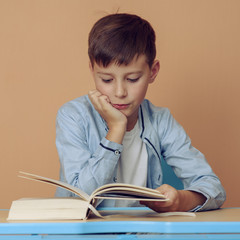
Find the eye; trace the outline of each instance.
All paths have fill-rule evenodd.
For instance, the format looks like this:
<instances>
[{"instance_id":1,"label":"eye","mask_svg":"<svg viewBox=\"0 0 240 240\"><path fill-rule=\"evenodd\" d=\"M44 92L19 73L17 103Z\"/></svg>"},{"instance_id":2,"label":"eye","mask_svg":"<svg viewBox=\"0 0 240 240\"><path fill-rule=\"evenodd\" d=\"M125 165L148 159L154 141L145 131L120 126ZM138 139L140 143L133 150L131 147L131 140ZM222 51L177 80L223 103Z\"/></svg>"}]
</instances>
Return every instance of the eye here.
<instances>
[{"instance_id":1,"label":"eye","mask_svg":"<svg viewBox=\"0 0 240 240\"><path fill-rule=\"evenodd\" d=\"M139 77L135 78L127 78L128 81L132 82L136 82L141 78Z\"/></svg>"},{"instance_id":2,"label":"eye","mask_svg":"<svg viewBox=\"0 0 240 240\"><path fill-rule=\"evenodd\" d=\"M105 83L109 83L114 79L103 79L102 77L102 81Z\"/></svg>"}]
</instances>

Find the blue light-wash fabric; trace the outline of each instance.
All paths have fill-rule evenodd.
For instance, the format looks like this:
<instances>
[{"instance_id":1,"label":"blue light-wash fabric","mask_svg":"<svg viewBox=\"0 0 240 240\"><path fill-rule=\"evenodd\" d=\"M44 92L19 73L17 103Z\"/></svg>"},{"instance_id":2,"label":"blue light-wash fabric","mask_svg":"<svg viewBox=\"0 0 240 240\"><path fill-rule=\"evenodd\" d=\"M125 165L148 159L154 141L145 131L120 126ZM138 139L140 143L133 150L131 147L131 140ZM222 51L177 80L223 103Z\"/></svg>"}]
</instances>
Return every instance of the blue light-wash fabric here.
<instances>
[{"instance_id":1,"label":"blue light-wash fabric","mask_svg":"<svg viewBox=\"0 0 240 240\"><path fill-rule=\"evenodd\" d=\"M109 141L105 137L108 130L107 124L93 106L90 101L87 94L64 104L58 111L56 122L56 144L60 161L60 180L68 183L81 189L90 195L97 188L105 184L115 182L117 174L117 165L123 146L114 142ZM203 154L191 145L191 141L182 127L173 117L167 108L157 107L152 104L148 100L144 100L139 109L139 121L141 128L140 136L146 145L148 156L148 164L147 187L155 189L162 184L163 176L161 165L161 158L163 158L169 166L171 166L176 175L182 182L185 190L190 190L201 193L207 198L206 202L202 206L198 206L194 211L214 209L219 208L225 200L226 195L218 177L213 172L206 160ZM56 192L56 196L61 197L67 197L74 195L68 191L58 188ZM114 206L114 200L105 200L101 202L100 206Z\"/></svg>"}]
</instances>

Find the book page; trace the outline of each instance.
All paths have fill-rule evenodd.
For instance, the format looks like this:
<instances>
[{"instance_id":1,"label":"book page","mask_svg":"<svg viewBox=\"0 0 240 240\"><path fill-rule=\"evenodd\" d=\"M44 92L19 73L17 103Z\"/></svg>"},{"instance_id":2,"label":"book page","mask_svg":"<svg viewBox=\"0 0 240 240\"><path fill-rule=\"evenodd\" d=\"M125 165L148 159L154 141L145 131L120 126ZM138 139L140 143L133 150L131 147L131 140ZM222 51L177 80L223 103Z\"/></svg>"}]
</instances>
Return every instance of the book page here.
<instances>
[{"instance_id":1,"label":"book page","mask_svg":"<svg viewBox=\"0 0 240 240\"><path fill-rule=\"evenodd\" d=\"M97 189L92 193L93 195L97 192L101 190L110 188L111 187L118 187L119 189L122 188L134 189L135 190L137 189L141 191L145 191L155 193L160 194L159 191L158 191L154 189L149 188L135 185L124 183L109 183L111 184L106 184L102 186Z\"/></svg>"},{"instance_id":2,"label":"book page","mask_svg":"<svg viewBox=\"0 0 240 240\"><path fill-rule=\"evenodd\" d=\"M93 192L90 196L81 190L67 183L41 176L24 172L20 172L19 178L20 177L46 183L59 187L61 187L67 190L72 192L77 195L82 199L90 203L91 203L93 199L117 199L128 200L126 199L132 200L155 201L167 201L166 197L156 190L144 187L137 186L129 184L119 183L107 184L100 187Z\"/></svg>"},{"instance_id":3,"label":"book page","mask_svg":"<svg viewBox=\"0 0 240 240\"><path fill-rule=\"evenodd\" d=\"M167 201L166 197L156 190L143 187L136 186L127 184L108 184L101 187L97 189L97 190L92 193L91 197L94 198L99 198L124 199L131 198L131 200L141 200L144 198L146 202L146 200L165 201Z\"/></svg>"},{"instance_id":4,"label":"book page","mask_svg":"<svg viewBox=\"0 0 240 240\"><path fill-rule=\"evenodd\" d=\"M44 182L55 186L60 187L67 190L72 192L77 195L84 200L89 202L90 201L90 197L89 195L78 188L71 185L67 183L61 182L62 181L52 179L45 177L20 171L19 173L23 175L19 175L19 177L24 178L41 182Z\"/></svg>"}]
</instances>

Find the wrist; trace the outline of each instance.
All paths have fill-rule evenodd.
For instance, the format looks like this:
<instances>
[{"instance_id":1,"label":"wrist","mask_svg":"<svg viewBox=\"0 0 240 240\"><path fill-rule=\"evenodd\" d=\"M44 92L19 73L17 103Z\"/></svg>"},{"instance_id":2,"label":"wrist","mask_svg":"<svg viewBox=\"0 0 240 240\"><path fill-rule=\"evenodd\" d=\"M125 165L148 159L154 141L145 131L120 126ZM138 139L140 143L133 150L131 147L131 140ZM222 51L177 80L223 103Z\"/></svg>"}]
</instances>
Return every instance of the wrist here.
<instances>
[{"instance_id":1,"label":"wrist","mask_svg":"<svg viewBox=\"0 0 240 240\"><path fill-rule=\"evenodd\" d=\"M126 130L126 124L116 124L114 125L109 127L108 134L107 132L106 139L108 139L110 141L115 142L121 144L122 144L123 138L125 134Z\"/></svg>"},{"instance_id":2,"label":"wrist","mask_svg":"<svg viewBox=\"0 0 240 240\"><path fill-rule=\"evenodd\" d=\"M184 190L178 190L179 198L179 211L188 211L192 209L193 209L199 205L203 205L206 200L206 197L200 193L192 191Z\"/></svg>"}]
</instances>

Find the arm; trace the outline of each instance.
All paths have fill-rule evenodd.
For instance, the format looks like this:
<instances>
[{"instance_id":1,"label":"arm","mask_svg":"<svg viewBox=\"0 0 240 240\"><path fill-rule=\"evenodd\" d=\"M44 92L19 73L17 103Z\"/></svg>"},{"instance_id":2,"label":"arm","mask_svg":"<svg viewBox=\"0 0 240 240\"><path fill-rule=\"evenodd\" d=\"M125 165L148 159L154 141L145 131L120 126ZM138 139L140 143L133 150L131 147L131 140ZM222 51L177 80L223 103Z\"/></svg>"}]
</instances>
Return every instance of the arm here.
<instances>
[{"instance_id":1,"label":"arm","mask_svg":"<svg viewBox=\"0 0 240 240\"><path fill-rule=\"evenodd\" d=\"M155 127L158 131L158 135L160 140L160 154L164 159L168 165L172 167L176 175L182 180L184 187L184 192L179 197L181 201L187 196L191 199L190 203L186 204L195 203L188 209L196 211L214 209L219 208L225 200L226 195L218 177L213 172L206 160L203 154L196 149L191 145L191 141L182 127L177 123L168 110L165 109L163 114L159 115L158 121L155 121ZM193 200L196 196L200 196L200 202ZM205 201L202 202L202 196L204 196ZM177 197L179 192L176 193Z\"/></svg>"},{"instance_id":2,"label":"arm","mask_svg":"<svg viewBox=\"0 0 240 240\"><path fill-rule=\"evenodd\" d=\"M73 101L64 105L58 112L56 123L56 143L61 165L61 180L65 181L81 189L89 194L98 187L107 183L113 182L113 178L115 175L116 166L122 150L122 145L115 142L110 141L105 137L107 133L105 124L100 117L95 111L88 101L78 100L80 101Z\"/></svg>"},{"instance_id":3,"label":"arm","mask_svg":"<svg viewBox=\"0 0 240 240\"><path fill-rule=\"evenodd\" d=\"M219 208L225 200L225 192L218 177L214 173L205 158L203 154L191 145L191 141L182 127L176 121L168 111L167 126L163 134L162 149L163 156L166 161L168 165L172 166L176 174L182 181L184 185L184 190L190 192L198 193L204 196L206 200L203 204L194 204L198 209L196 210L206 210ZM190 195L183 194L185 197Z\"/></svg>"}]
</instances>

